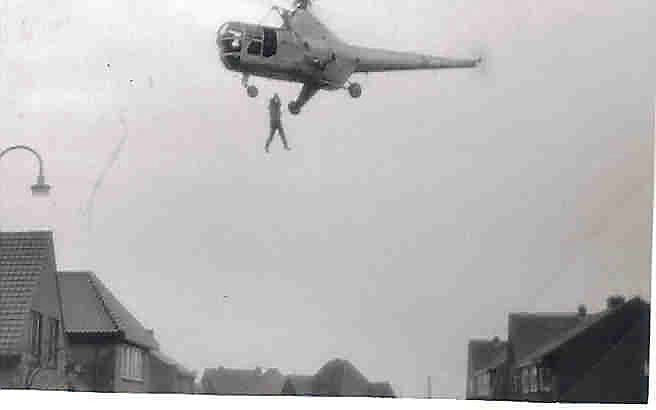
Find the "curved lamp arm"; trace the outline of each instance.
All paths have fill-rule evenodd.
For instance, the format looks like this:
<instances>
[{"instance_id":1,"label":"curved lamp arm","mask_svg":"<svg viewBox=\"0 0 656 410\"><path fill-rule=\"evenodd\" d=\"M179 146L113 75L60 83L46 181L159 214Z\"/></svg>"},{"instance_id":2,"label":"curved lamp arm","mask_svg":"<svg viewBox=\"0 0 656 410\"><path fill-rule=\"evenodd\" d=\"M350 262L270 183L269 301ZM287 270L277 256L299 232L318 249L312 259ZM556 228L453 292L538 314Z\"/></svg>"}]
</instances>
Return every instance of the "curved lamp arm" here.
<instances>
[{"instance_id":1,"label":"curved lamp arm","mask_svg":"<svg viewBox=\"0 0 656 410\"><path fill-rule=\"evenodd\" d=\"M51 186L45 183L44 170L43 160L39 153L32 148L28 146L22 145L18 145L7 148L0 153L0 160L5 155L12 151L17 150L25 150L31 152L38 159L39 169L39 173L37 177L37 183L31 186L31 188L34 195L46 195L49 193Z\"/></svg>"}]
</instances>

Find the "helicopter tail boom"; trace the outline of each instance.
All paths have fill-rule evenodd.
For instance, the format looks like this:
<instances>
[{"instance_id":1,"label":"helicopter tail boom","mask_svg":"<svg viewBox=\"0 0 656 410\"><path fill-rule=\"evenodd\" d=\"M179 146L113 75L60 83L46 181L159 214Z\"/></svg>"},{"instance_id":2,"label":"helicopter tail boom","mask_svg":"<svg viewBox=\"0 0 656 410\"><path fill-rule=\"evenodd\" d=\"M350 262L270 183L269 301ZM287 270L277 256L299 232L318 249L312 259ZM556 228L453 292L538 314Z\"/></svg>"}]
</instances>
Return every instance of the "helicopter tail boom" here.
<instances>
[{"instance_id":1,"label":"helicopter tail boom","mask_svg":"<svg viewBox=\"0 0 656 410\"><path fill-rule=\"evenodd\" d=\"M478 66L483 61L479 58L473 59L458 59L424 55L415 53L401 52L378 49L356 47L353 50L357 64L355 72L378 72L408 70L428 70L462 68L473 68Z\"/></svg>"}]
</instances>

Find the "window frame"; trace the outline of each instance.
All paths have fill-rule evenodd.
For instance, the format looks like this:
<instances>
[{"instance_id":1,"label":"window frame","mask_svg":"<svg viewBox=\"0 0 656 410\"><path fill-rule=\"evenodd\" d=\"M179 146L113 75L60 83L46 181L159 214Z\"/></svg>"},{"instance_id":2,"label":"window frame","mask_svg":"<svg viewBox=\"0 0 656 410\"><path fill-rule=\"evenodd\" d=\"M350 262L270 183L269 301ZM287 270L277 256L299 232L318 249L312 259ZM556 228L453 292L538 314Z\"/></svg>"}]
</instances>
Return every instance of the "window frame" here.
<instances>
[{"instance_id":1,"label":"window frame","mask_svg":"<svg viewBox=\"0 0 656 410\"><path fill-rule=\"evenodd\" d=\"M548 393L552 392L553 388L553 373L551 368L547 367L539 367L539 391L542 392Z\"/></svg>"},{"instance_id":2,"label":"window frame","mask_svg":"<svg viewBox=\"0 0 656 410\"><path fill-rule=\"evenodd\" d=\"M512 389L513 393L520 393L521 391L521 376L519 372L515 371L514 370L512 377Z\"/></svg>"},{"instance_id":3,"label":"window frame","mask_svg":"<svg viewBox=\"0 0 656 410\"><path fill-rule=\"evenodd\" d=\"M521 377L521 393L523 394L527 394L530 392L529 389L529 385L530 385L528 368L527 367L523 367L520 371Z\"/></svg>"},{"instance_id":4,"label":"window frame","mask_svg":"<svg viewBox=\"0 0 656 410\"><path fill-rule=\"evenodd\" d=\"M144 382L145 377L144 366L144 362L145 352L141 348L131 345L124 344L120 348L120 354L121 356L119 361L120 365L119 373L121 378L129 381Z\"/></svg>"},{"instance_id":5,"label":"window frame","mask_svg":"<svg viewBox=\"0 0 656 410\"><path fill-rule=\"evenodd\" d=\"M247 49L247 53L249 56L260 57L262 56L263 50L263 41L259 39L252 39L249 43ZM256 49L257 50L253 49L253 48L255 45ZM259 52L255 53L256 50L258 51Z\"/></svg>"},{"instance_id":6,"label":"window frame","mask_svg":"<svg viewBox=\"0 0 656 410\"><path fill-rule=\"evenodd\" d=\"M57 368L57 362L59 335L59 320L55 318L48 318L48 340L46 356L46 363L49 368Z\"/></svg>"},{"instance_id":7,"label":"window frame","mask_svg":"<svg viewBox=\"0 0 656 410\"><path fill-rule=\"evenodd\" d=\"M30 350L33 356L38 360L40 360L42 355L43 323L43 316L40 312L36 311L31 311L31 323L30 346Z\"/></svg>"},{"instance_id":8,"label":"window frame","mask_svg":"<svg viewBox=\"0 0 656 410\"><path fill-rule=\"evenodd\" d=\"M539 388L538 383L538 371L537 366L534 365L529 367L529 391L530 393L534 393L538 392Z\"/></svg>"},{"instance_id":9,"label":"window frame","mask_svg":"<svg viewBox=\"0 0 656 410\"><path fill-rule=\"evenodd\" d=\"M262 56L266 58L270 58L276 55L278 50L278 32L272 29L264 28L263 33L263 43Z\"/></svg>"}]
</instances>

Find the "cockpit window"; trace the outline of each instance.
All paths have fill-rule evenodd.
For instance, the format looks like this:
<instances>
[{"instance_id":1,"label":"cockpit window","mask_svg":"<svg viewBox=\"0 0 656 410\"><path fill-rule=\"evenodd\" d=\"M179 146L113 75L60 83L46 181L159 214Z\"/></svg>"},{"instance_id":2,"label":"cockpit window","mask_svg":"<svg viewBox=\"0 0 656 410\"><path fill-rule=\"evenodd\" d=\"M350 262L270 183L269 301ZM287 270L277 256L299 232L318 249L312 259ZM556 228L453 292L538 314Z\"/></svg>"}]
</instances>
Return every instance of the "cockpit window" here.
<instances>
[{"instance_id":1,"label":"cockpit window","mask_svg":"<svg viewBox=\"0 0 656 410\"><path fill-rule=\"evenodd\" d=\"M223 53L237 53L241 52L243 45L243 40L244 36L243 32L240 28L236 23L227 23L220 27L218 34L218 42L220 46Z\"/></svg>"},{"instance_id":2,"label":"cockpit window","mask_svg":"<svg viewBox=\"0 0 656 410\"><path fill-rule=\"evenodd\" d=\"M262 42L258 40L254 40L249 44L247 52L251 55L260 56L262 52Z\"/></svg>"},{"instance_id":3,"label":"cockpit window","mask_svg":"<svg viewBox=\"0 0 656 410\"><path fill-rule=\"evenodd\" d=\"M269 29L264 29L264 40L263 57L271 57L275 55L277 51L277 35L276 31Z\"/></svg>"},{"instance_id":4,"label":"cockpit window","mask_svg":"<svg viewBox=\"0 0 656 410\"><path fill-rule=\"evenodd\" d=\"M223 52L225 53L240 52L242 48L242 42L240 39L236 38L224 38L221 42Z\"/></svg>"},{"instance_id":5,"label":"cockpit window","mask_svg":"<svg viewBox=\"0 0 656 410\"><path fill-rule=\"evenodd\" d=\"M243 46L244 36L243 31L238 23L226 23L219 28L217 43L220 46L223 53L240 53Z\"/></svg>"}]
</instances>

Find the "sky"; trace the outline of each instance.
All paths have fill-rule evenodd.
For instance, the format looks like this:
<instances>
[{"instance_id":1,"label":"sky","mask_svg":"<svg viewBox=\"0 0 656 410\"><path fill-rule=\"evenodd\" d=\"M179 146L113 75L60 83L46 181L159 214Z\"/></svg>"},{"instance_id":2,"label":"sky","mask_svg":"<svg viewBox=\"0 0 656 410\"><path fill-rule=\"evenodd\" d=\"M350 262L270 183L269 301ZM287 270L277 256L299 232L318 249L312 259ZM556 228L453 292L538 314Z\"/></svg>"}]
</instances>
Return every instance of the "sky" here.
<instances>
[{"instance_id":1,"label":"sky","mask_svg":"<svg viewBox=\"0 0 656 410\"><path fill-rule=\"evenodd\" d=\"M611 293L650 298L655 70L656 7L649 0L459 1L322 1L316 12L345 41L366 46L461 57L482 53L486 62L480 70L357 75L364 97L353 101L346 92L322 92L309 102L301 116L283 118L293 151L286 153L277 141L270 156L262 149L268 132L267 97L278 91L285 103L297 96L300 86L255 78L261 97L248 99L236 75L221 67L215 44L216 29L225 21L262 22L269 1L79 0L4 1L1 38L0 147L26 143L42 153L52 193L47 199L30 197L36 164L29 154L17 151L0 160L0 229L53 229L59 270L93 270L146 327L154 328L163 350L190 368L272 366L286 373L313 374L327 361L338 357L350 360L372 381L389 380L402 396L423 396L430 375L435 397L464 397L468 339L506 337L509 312L575 312L580 303L599 311Z\"/></svg>"}]
</instances>

